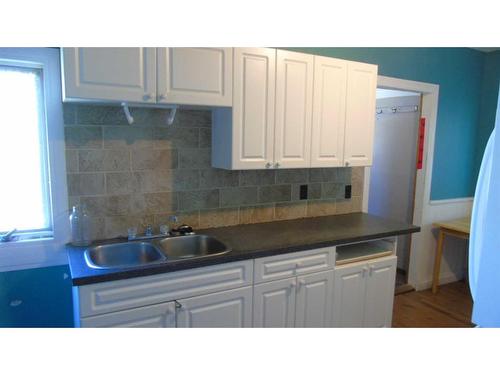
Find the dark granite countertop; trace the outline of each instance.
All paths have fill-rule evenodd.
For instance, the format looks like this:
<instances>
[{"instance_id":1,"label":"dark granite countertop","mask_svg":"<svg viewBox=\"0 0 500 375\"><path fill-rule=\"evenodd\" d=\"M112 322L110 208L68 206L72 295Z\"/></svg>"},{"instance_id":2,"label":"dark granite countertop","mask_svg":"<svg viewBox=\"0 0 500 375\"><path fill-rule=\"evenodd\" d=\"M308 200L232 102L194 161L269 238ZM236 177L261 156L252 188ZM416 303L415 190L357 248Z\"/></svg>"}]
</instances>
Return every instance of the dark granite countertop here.
<instances>
[{"instance_id":1,"label":"dark granite countertop","mask_svg":"<svg viewBox=\"0 0 500 375\"><path fill-rule=\"evenodd\" d=\"M419 227L386 219L372 215L360 213L319 217L226 227L197 230L196 233L211 235L224 243L232 250L228 253L211 257L168 262L138 268L96 269L87 266L83 255L85 248L69 246L67 248L73 285L82 285L156 274L236 261L299 251L391 236L408 234L421 231Z\"/></svg>"}]
</instances>

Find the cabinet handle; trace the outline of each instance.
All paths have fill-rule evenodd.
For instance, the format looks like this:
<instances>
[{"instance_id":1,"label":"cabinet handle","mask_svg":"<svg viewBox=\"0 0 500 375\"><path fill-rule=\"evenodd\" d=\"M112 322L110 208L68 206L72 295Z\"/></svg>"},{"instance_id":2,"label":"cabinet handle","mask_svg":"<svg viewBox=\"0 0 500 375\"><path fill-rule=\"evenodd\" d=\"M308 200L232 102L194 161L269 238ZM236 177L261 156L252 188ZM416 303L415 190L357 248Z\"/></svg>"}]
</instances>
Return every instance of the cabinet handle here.
<instances>
[{"instance_id":1,"label":"cabinet handle","mask_svg":"<svg viewBox=\"0 0 500 375\"><path fill-rule=\"evenodd\" d=\"M181 309L183 307L181 303L180 304L177 300L173 301L175 302L175 309Z\"/></svg>"},{"instance_id":2,"label":"cabinet handle","mask_svg":"<svg viewBox=\"0 0 500 375\"><path fill-rule=\"evenodd\" d=\"M266 170L267 169L271 168L272 164L269 162L268 161L265 165Z\"/></svg>"},{"instance_id":3,"label":"cabinet handle","mask_svg":"<svg viewBox=\"0 0 500 375\"><path fill-rule=\"evenodd\" d=\"M277 168L281 167L280 166L280 163L276 162L278 163L275 163L274 167Z\"/></svg>"},{"instance_id":4,"label":"cabinet handle","mask_svg":"<svg viewBox=\"0 0 500 375\"><path fill-rule=\"evenodd\" d=\"M143 96L144 100L148 100L148 101L154 98L156 96L154 95L149 93Z\"/></svg>"},{"instance_id":5,"label":"cabinet handle","mask_svg":"<svg viewBox=\"0 0 500 375\"><path fill-rule=\"evenodd\" d=\"M367 267L363 267L362 273L362 277L365 277L366 273L368 270L368 268Z\"/></svg>"},{"instance_id":6,"label":"cabinet handle","mask_svg":"<svg viewBox=\"0 0 500 375\"><path fill-rule=\"evenodd\" d=\"M349 162L347 160L345 163L346 168L347 167L349 166Z\"/></svg>"},{"instance_id":7,"label":"cabinet handle","mask_svg":"<svg viewBox=\"0 0 500 375\"><path fill-rule=\"evenodd\" d=\"M159 95L158 96L158 100L160 100L160 101L165 99L166 97L166 95L165 94L161 94Z\"/></svg>"}]
</instances>

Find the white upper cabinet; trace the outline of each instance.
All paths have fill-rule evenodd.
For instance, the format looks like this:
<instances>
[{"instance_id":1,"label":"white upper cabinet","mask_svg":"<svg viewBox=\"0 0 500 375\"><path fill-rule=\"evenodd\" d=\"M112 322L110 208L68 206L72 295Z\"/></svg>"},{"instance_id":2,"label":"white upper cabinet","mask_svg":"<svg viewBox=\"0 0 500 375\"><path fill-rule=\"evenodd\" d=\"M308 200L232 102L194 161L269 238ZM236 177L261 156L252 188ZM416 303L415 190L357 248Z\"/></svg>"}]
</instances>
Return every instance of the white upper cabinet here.
<instances>
[{"instance_id":1,"label":"white upper cabinet","mask_svg":"<svg viewBox=\"0 0 500 375\"><path fill-rule=\"evenodd\" d=\"M343 166L346 98L347 82L347 68L348 62L344 60L318 56L314 56L314 92L311 158L311 167L339 167Z\"/></svg>"},{"instance_id":2,"label":"white upper cabinet","mask_svg":"<svg viewBox=\"0 0 500 375\"><path fill-rule=\"evenodd\" d=\"M63 48L62 52L63 62L63 94L64 100L118 101L126 101L148 103L154 103L156 99L156 48Z\"/></svg>"},{"instance_id":3,"label":"white upper cabinet","mask_svg":"<svg viewBox=\"0 0 500 375\"><path fill-rule=\"evenodd\" d=\"M305 168L310 166L313 86L314 55L278 50L277 55L276 72L276 114L274 160L276 168Z\"/></svg>"},{"instance_id":4,"label":"white upper cabinet","mask_svg":"<svg viewBox=\"0 0 500 375\"><path fill-rule=\"evenodd\" d=\"M232 48L158 48L158 103L167 103L200 105L219 106L232 106Z\"/></svg>"},{"instance_id":5,"label":"white upper cabinet","mask_svg":"<svg viewBox=\"0 0 500 375\"><path fill-rule=\"evenodd\" d=\"M348 69L345 127L344 158L344 166L368 166L372 165L373 142L374 136L375 112L377 77L377 65L349 62Z\"/></svg>"},{"instance_id":6,"label":"white upper cabinet","mask_svg":"<svg viewBox=\"0 0 500 375\"><path fill-rule=\"evenodd\" d=\"M221 108L213 110L213 120L212 165L216 167L230 169L262 169L272 167L274 159L274 135L276 50L268 48L234 48L233 101L232 109Z\"/></svg>"}]
</instances>

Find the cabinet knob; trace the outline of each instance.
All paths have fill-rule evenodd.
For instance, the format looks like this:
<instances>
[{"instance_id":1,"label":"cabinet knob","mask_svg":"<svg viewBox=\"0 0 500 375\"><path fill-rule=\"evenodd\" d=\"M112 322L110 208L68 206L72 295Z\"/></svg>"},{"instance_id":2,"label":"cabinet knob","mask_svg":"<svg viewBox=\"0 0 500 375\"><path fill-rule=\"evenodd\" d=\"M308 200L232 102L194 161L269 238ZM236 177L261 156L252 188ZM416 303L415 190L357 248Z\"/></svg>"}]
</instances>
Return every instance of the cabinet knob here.
<instances>
[{"instance_id":1,"label":"cabinet knob","mask_svg":"<svg viewBox=\"0 0 500 375\"><path fill-rule=\"evenodd\" d=\"M181 309L183 307L181 303L180 304L177 300L173 301L175 302L175 309Z\"/></svg>"},{"instance_id":2,"label":"cabinet knob","mask_svg":"<svg viewBox=\"0 0 500 375\"><path fill-rule=\"evenodd\" d=\"M144 100L148 100L147 101L151 100L156 96L154 95L149 93L143 96Z\"/></svg>"},{"instance_id":3,"label":"cabinet knob","mask_svg":"<svg viewBox=\"0 0 500 375\"><path fill-rule=\"evenodd\" d=\"M276 162L278 163L275 163L274 167L277 168L281 167L280 166L280 163Z\"/></svg>"},{"instance_id":4,"label":"cabinet knob","mask_svg":"<svg viewBox=\"0 0 500 375\"><path fill-rule=\"evenodd\" d=\"M346 161L345 164L346 168L347 167L350 165L348 161Z\"/></svg>"},{"instance_id":5,"label":"cabinet knob","mask_svg":"<svg viewBox=\"0 0 500 375\"><path fill-rule=\"evenodd\" d=\"M265 165L266 170L267 169L271 168L272 164L269 162L268 161Z\"/></svg>"},{"instance_id":6,"label":"cabinet knob","mask_svg":"<svg viewBox=\"0 0 500 375\"><path fill-rule=\"evenodd\" d=\"M159 95L158 96L158 100L159 100L162 101L160 100L165 100L166 96L165 94L161 94Z\"/></svg>"}]
</instances>

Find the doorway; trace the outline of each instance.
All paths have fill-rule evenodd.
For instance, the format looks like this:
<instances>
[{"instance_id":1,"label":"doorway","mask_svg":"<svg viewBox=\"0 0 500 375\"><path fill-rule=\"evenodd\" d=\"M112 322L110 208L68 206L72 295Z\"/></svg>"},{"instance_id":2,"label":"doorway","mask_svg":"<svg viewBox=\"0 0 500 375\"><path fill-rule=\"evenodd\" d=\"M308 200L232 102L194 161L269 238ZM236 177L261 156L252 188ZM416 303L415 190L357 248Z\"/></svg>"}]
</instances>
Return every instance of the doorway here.
<instances>
[{"instance_id":1,"label":"doorway","mask_svg":"<svg viewBox=\"0 0 500 375\"><path fill-rule=\"evenodd\" d=\"M415 195L418 128L421 114L421 94L409 91L382 89L377 89L376 116L374 139L373 164L370 173L368 208L368 213L411 224L413 223ZM410 257L411 235L398 236L397 251L397 261L396 294L414 289L408 283Z\"/></svg>"}]
</instances>

